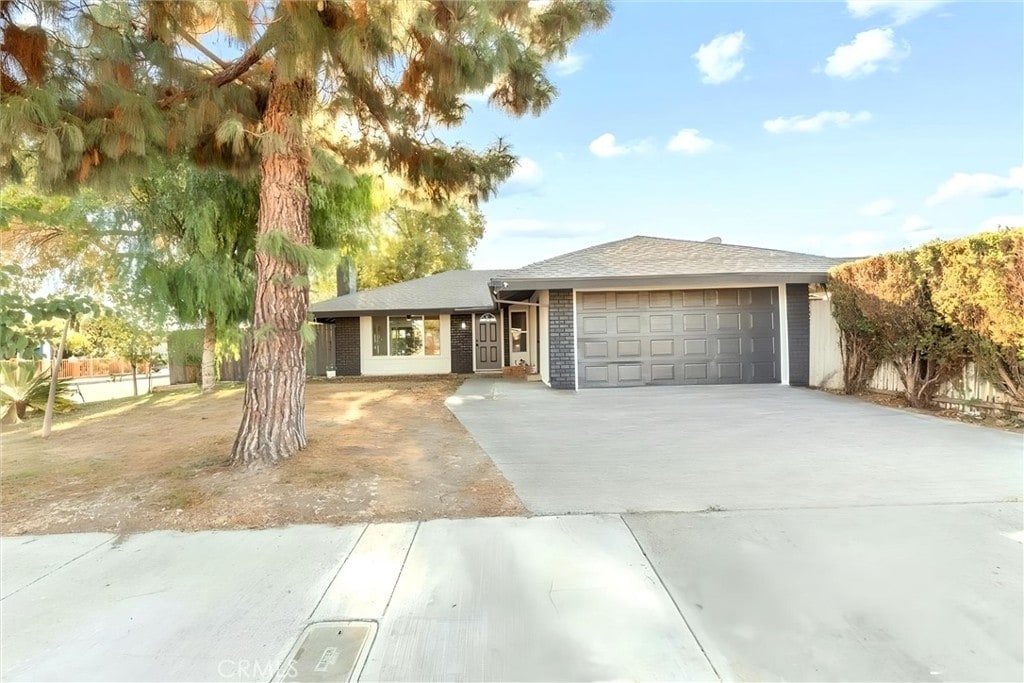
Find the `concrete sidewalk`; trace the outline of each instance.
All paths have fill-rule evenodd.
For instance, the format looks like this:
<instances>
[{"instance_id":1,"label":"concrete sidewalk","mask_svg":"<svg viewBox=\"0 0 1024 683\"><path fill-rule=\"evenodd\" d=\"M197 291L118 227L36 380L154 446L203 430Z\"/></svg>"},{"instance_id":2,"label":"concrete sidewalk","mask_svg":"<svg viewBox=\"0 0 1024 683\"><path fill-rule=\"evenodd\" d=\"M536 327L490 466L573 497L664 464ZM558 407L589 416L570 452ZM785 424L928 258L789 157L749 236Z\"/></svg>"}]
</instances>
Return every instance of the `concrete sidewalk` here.
<instances>
[{"instance_id":1,"label":"concrete sidewalk","mask_svg":"<svg viewBox=\"0 0 1024 683\"><path fill-rule=\"evenodd\" d=\"M154 532L123 538L102 534L0 538L1 680L221 681L332 680L324 674L282 666L310 624L351 622L371 636L353 649L361 681L840 679L909 680L1019 679L1024 664L1019 503L894 508L473 519L341 527L305 526L256 531ZM329 666L339 651L309 641L294 650L303 661Z\"/></svg>"}]
</instances>

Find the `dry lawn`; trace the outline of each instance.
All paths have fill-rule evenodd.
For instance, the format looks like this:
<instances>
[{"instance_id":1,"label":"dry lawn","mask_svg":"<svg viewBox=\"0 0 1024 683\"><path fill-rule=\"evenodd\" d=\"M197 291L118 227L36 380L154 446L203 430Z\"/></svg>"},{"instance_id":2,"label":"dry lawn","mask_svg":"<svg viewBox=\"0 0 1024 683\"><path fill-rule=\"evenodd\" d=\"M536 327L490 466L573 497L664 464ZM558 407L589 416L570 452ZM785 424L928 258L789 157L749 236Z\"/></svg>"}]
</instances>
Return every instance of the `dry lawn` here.
<instances>
[{"instance_id":1,"label":"dry lawn","mask_svg":"<svg viewBox=\"0 0 1024 683\"><path fill-rule=\"evenodd\" d=\"M203 397L194 388L156 394L142 398L94 404L57 419L52 436L45 441L38 436L40 419L4 428L0 458L0 531L3 535L95 531L127 533L156 529L256 528L299 523L350 523L527 514L508 482L442 403L462 382L455 377L393 381L310 381L306 395L307 449L278 467L248 470L226 465L241 413L242 387L227 387Z\"/></svg>"}]
</instances>

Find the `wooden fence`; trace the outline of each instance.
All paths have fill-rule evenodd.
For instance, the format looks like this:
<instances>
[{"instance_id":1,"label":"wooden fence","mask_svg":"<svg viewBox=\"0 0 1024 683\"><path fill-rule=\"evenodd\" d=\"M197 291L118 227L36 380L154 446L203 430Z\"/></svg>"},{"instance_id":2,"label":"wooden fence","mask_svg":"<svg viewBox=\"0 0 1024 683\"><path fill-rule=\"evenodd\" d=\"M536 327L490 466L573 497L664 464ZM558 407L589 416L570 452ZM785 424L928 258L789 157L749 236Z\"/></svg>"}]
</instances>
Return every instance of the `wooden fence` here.
<instances>
[{"instance_id":1,"label":"wooden fence","mask_svg":"<svg viewBox=\"0 0 1024 683\"><path fill-rule=\"evenodd\" d=\"M810 300L810 386L839 390L843 388L839 329L832 315L830 301L826 298ZM969 362L959 377L940 386L935 400L938 405L966 412L977 413L979 408L1012 408L1011 399L994 384L984 379L974 364ZM868 388L872 390L887 393L904 393L904 387L893 363L885 362L877 368Z\"/></svg>"},{"instance_id":2,"label":"wooden fence","mask_svg":"<svg viewBox=\"0 0 1024 683\"><path fill-rule=\"evenodd\" d=\"M306 344L306 376L324 376L328 366L335 366L335 333L333 324L315 324L311 325L316 336L312 344ZM243 338L238 358L226 358L221 360L218 367L218 376L221 381L229 381L244 382L247 376L251 346L251 339L247 333ZM172 358L169 364L170 384L195 383L200 380L200 365L180 363Z\"/></svg>"},{"instance_id":3,"label":"wooden fence","mask_svg":"<svg viewBox=\"0 0 1024 683\"><path fill-rule=\"evenodd\" d=\"M62 360L59 368L58 377L62 379L73 379L99 377L109 377L132 374L131 364L127 360L119 358L89 358L70 358ZM51 361L38 359L33 361L3 361L8 363L21 362L34 362L37 371L50 368ZM139 375L149 374L149 365L145 362L138 364L137 371Z\"/></svg>"}]
</instances>

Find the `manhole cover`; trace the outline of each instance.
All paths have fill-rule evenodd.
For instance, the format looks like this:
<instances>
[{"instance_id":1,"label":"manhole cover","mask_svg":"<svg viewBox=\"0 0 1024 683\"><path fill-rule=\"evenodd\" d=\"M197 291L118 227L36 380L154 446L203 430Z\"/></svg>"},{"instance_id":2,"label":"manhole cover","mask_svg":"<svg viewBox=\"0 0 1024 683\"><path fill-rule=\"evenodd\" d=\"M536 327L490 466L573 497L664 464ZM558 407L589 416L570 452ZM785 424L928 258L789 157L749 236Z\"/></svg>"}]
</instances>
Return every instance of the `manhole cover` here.
<instances>
[{"instance_id":1,"label":"manhole cover","mask_svg":"<svg viewBox=\"0 0 1024 683\"><path fill-rule=\"evenodd\" d=\"M338 621L312 624L303 631L274 680L280 682L345 682L355 680L363 665L376 632L377 626L375 622Z\"/></svg>"}]
</instances>

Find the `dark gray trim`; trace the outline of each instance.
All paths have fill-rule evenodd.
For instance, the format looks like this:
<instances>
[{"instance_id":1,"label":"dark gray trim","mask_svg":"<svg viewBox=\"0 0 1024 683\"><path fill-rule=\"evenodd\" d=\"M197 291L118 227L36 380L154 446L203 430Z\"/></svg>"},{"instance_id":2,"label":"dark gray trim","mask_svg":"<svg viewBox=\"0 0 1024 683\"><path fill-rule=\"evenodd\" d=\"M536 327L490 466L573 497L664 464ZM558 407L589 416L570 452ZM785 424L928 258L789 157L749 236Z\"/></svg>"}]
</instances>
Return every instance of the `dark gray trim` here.
<instances>
[{"instance_id":1,"label":"dark gray trim","mask_svg":"<svg viewBox=\"0 0 1024 683\"><path fill-rule=\"evenodd\" d=\"M809 347L810 325L808 288L806 284L792 283L786 285L788 351L789 359L789 385L794 386L809 386Z\"/></svg>"},{"instance_id":2,"label":"dark gray trim","mask_svg":"<svg viewBox=\"0 0 1024 683\"><path fill-rule=\"evenodd\" d=\"M469 314L463 315L452 315L451 320L450 336L451 356L451 371L457 374L472 373L474 369L473 315ZM465 323L465 329L460 328Z\"/></svg>"},{"instance_id":3,"label":"dark gray trim","mask_svg":"<svg viewBox=\"0 0 1024 683\"><path fill-rule=\"evenodd\" d=\"M530 279L496 278L491 280L489 284L495 291L504 292L543 289L623 289L672 287L676 288L739 287L750 285L778 285L790 283L825 283L828 273L818 272L777 272L701 274L629 277L567 278Z\"/></svg>"},{"instance_id":4,"label":"dark gray trim","mask_svg":"<svg viewBox=\"0 0 1024 683\"><path fill-rule=\"evenodd\" d=\"M549 322L548 326L549 348L549 371L550 387L557 389L576 389L576 371L574 293L571 289L549 290L549 304L548 308Z\"/></svg>"},{"instance_id":5,"label":"dark gray trim","mask_svg":"<svg viewBox=\"0 0 1024 683\"><path fill-rule=\"evenodd\" d=\"M356 318L363 316L375 316L390 315L394 316L403 315L455 315L459 314L496 312L496 308L458 309L448 309L426 308L422 309L397 309L346 311L317 311L311 312L316 322L329 322L335 319Z\"/></svg>"},{"instance_id":6,"label":"dark gray trim","mask_svg":"<svg viewBox=\"0 0 1024 683\"><path fill-rule=\"evenodd\" d=\"M360 321L356 318L342 318L335 321L335 359L336 371L339 376L359 376L361 372L360 341Z\"/></svg>"}]
</instances>

